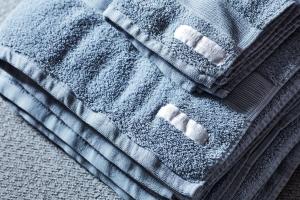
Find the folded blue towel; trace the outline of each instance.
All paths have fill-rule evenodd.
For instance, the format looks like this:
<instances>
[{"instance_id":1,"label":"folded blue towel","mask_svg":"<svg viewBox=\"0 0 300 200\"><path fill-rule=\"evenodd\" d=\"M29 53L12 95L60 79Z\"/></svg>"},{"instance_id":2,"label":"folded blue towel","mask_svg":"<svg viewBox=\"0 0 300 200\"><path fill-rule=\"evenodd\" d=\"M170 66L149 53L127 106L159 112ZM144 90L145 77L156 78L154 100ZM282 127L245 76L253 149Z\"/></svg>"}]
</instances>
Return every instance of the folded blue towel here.
<instances>
[{"instance_id":1,"label":"folded blue towel","mask_svg":"<svg viewBox=\"0 0 300 200\"><path fill-rule=\"evenodd\" d=\"M255 2L251 1L233 0L222 1L218 0L174 0L170 1L156 0L149 2L138 0L113 0L104 13L106 18L133 38L141 43L140 50L150 55L160 68L169 68L169 71L181 71L185 76L186 81L192 81L196 84L193 88L185 87L185 89L193 91L201 89L222 97L226 96L269 55L280 44L299 27L299 13L298 2L293 0L259 1Z\"/></svg>"},{"instance_id":2,"label":"folded blue towel","mask_svg":"<svg viewBox=\"0 0 300 200\"><path fill-rule=\"evenodd\" d=\"M91 164L84 159L84 158L71 148L63 142L54 134L47 129L40 123L33 118L25 112L17 109L18 114L26 121L31 125L42 133L66 152L66 154L67 154L73 158L93 175L98 178L104 183L110 187L121 197L126 200L131 200L135 199L133 198L125 191L121 189L115 184L109 178L102 174L102 172L100 171ZM148 200L148 196L144 196L147 198Z\"/></svg>"},{"instance_id":3,"label":"folded blue towel","mask_svg":"<svg viewBox=\"0 0 300 200\"><path fill-rule=\"evenodd\" d=\"M274 165L274 158L278 159L280 157L277 155L279 152L281 156L284 155L284 150L283 152L281 148L290 149L293 145L283 142L297 143L295 137L299 138L299 134L297 134L294 130L298 130L299 122L298 124L298 119L297 122L294 122L285 129L281 131L280 135L276 139L274 143L273 141L272 148L267 149L269 150L264 154L262 159L265 157L269 158L264 162L257 162L257 164L262 165L259 169L267 170L268 172L258 177L263 177L263 175L270 175L272 168L274 171L276 166L276 161ZM20 115L26 120L32 124L53 141L63 148L66 152L72 156L72 157L77 158L77 161L87 168L89 171L102 179L104 178L98 175L102 172L95 173L96 169L88 163L82 162L86 159L82 158L78 159L78 157L82 157L80 155L76 155L77 153L73 151L70 147L62 142L52 133L44 127L44 125L38 122L23 111L19 110ZM112 183L108 183L111 187L115 189L118 193L121 196L125 199L132 199L129 195L125 193ZM140 199L151 199L151 196L142 194L144 196L140 196ZM266 168L266 163L268 164L269 161L272 161L272 166ZM3 78L7 78L8 74L4 75L3 71L1 74ZM272 152L271 156L274 156L270 160L269 156L268 152ZM261 178L257 180L261 183L261 181L267 180ZM67 133L63 129L59 129L63 133ZM254 193L245 193L249 195L243 198L251 196L248 194L256 194ZM252 168L253 174L260 170L254 170L254 172ZM36 104L33 108L37 108ZM282 128L281 124L278 128ZM17 90L15 95L18 95ZM294 116L294 113L290 116ZM275 144L280 143L281 145ZM294 111L295 113L299 111ZM276 154L274 152L278 152ZM247 190L243 190L244 192ZM273 148L276 150L274 151ZM33 110L30 111L33 112ZM133 187L133 185L130 186ZM18 97L21 98L23 97ZM253 179L256 180L258 179Z\"/></svg>"},{"instance_id":4,"label":"folded blue towel","mask_svg":"<svg viewBox=\"0 0 300 200\"><path fill-rule=\"evenodd\" d=\"M206 93L196 94L184 89L169 78L174 77L181 80L182 85L192 88L193 81L184 82L185 75L178 71L174 74L168 69L157 65L166 63L156 55L143 55L140 51L144 44L124 34L104 20L101 11L108 5L109 1L97 1L89 2L78 0L54 0L43 2L36 0L24 0L0 27L0 59L2 60L0 78L0 93L17 107L23 117L61 147L76 160L94 174L108 183L125 199L153 199L162 198L197 199L206 197L221 179L224 175L239 172L230 170L237 166L244 167L254 153L256 160L266 149L261 145L271 143L278 131L271 137L269 133L288 112L294 109L293 105L298 103L300 86L299 32L296 32L246 78L235 87L224 100ZM256 21L250 22L262 27L267 20L259 17L267 15L263 8ZM285 1L273 7L277 10L291 4ZM223 180L230 182L235 181L233 176ZM215 35L216 39L222 40L221 35ZM286 9L289 14L290 8L294 8L293 4ZM189 30L189 27L182 27L182 31ZM123 4L113 2L110 6ZM148 21L157 23L154 18ZM208 45L215 45L210 40Z\"/></svg>"}]
</instances>

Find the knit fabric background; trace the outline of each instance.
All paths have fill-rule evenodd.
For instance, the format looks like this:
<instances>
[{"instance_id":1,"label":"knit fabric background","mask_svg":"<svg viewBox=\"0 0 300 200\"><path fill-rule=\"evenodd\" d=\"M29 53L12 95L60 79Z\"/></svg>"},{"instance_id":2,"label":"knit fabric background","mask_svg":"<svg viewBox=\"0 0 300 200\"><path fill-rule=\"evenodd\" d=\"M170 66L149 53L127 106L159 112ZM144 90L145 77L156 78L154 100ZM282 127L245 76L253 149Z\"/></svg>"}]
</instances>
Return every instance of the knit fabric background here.
<instances>
[{"instance_id":1,"label":"knit fabric background","mask_svg":"<svg viewBox=\"0 0 300 200\"><path fill-rule=\"evenodd\" d=\"M90 174L78 164L70 158L61 150L32 128L19 117L14 114L9 105L0 98L0 195L1 199L87 199L118 199L115 193L108 187ZM280 200L285 200L300 199L300 169L298 169L289 182L279 197ZM21 0L0 0L0 24L5 17Z\"/></svg>"}]
</instances>

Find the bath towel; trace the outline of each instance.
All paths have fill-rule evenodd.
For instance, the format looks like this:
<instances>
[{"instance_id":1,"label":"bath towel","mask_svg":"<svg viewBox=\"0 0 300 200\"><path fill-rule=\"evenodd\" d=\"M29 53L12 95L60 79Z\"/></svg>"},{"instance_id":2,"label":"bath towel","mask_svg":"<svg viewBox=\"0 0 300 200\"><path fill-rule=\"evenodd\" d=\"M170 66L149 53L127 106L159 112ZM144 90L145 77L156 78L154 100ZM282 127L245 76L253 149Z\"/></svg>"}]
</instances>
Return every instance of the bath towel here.
<instances>
[{"instance_id":1,"label":"bath towel","mask_svg":"<svg viewBox=\"0 0 300 200\"><path fill-rule=\"evenodd\" d=\"M267 59L233 89L225 99L206 93L192 93L171 80L170 77L183 78L179 71L174 76L170 70L160 70L159 63L164 64L164 60L150 58L141 53L142 43L135 40L103 19L102 11L107 18L108 11L106 7L114 5L106 1L93 3L79 0L54 0L43 2L36 0L24 0L0 27L0 56L1 62L0 94L17 107L22 117L31 124L39 129L43 134L62 148L77 161L95 175L112 187L123 199L197 199L207 197L216 184L236 166L243 166L253 154L257 161L267 150L262 148L262 144L270 144L276 140L281 121L298 103L300 86L299 59L299 32L295 32ZM235 181L230 176L228 182Z\"/></svg>"},{"instance_id":2,"label":"bath towel","mask_svg":"<svg viewBox=\"0 0 300 200\"><path fill-rule=\"evenodd\" d=\"M262 160L265 156L268 159L264 162L257 162L262 166L258 169L268 170L268 173L263 173L263 175L268 174L271 172L269 171L276 168L273 167L276 167L276 162L273 161L275 158L278 159L278 152L282 155L284 155L284 153L282 154L282 148L289 149L294 145L291 145L286 142L292 143L296 143L295 136L299 138L299 134L298 134L293 130L299 130L298 125L299 125L298 120L294 122L287 128L281 131L280 135L281 136L276 138L276 142L271 146L276 150L277 154L270 154L274 157L267 157L270 156L270 155L265 153L264 154ZM78 159L78 156L79 155L75 156L73 155L77 153L72 153L72 149L67 150L68 145L62 144L57 141L59 141L55 136L51 136L52 133L45 129L42 124L37 123L36 120L32 119L29 115L24 112L20 110L19 111L20 115L26 120L28 121L36 127L43 133L52 140L64 149L67 153L76 158L77 156L77 160L80 164L83 160ZM119 195L123 197L125 199L132 199L127 194L121 191L121 193L120 194L120 189L114 187L117 187L108 183L111 187L118 191ZM83 164L83 166L84 166L97 176L97 173L95 173L96 169L92 170L91 169L91 165L89 168L88 164ZM143 196L143 198L147 199L151 199L149 197L145 196ZM266 167L266 163L269 164L273 164L270 166ZM273 152L273 149L269 149L269 152ZM282 145L277 145L276 143L282 143L280 144ZM261 182L265 179L260 179ZM253 172L257 172L257 170ZM256 180L258 179L254 179L254 181ZM103 177L100 178L103 179ZM272 161L271 163L269 162ZM291 166L292 167L295 165ZM258 174L253 174L256 175Z\"/></svg>"}]
</instances>

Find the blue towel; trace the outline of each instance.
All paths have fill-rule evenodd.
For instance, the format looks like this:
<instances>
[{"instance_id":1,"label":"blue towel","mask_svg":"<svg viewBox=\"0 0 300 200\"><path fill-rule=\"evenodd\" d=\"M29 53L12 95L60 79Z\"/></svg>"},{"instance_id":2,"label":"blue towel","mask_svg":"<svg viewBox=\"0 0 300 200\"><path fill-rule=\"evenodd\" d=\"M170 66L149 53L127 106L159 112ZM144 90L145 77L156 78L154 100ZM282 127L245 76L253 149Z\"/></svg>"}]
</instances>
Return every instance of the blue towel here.
<instances>
[{"instance_id":1,"label":"blue towel","mask_svg":"<svg viewBox=\"0 0 300 200\"><path fill-rule=\"evenodd\" d=\"M106 182L106 176L112 179L110 185L120 188L116 192L124 198L124 192L119 192L131 188L126 196L130 196L135 199L153 199L153 195L149 195L142 186L145 185L155 192L170 198L173 193L163 185L131 159L119 150L84 123L77 118L74 114L67 110L50 96L36 89L33 83L21 75L10 69L12 66L2 62L0 74L0 86L1 94L7 99L13 102L18 109L22 111L21 116L31 124L35 125L40 130L49 138L56 143L76 160L94 174L96 170L100 179L104 178L104 182ZM140 181L138 185L134 179ZM115 178L109 177L112 173ZM97 155L94 159L91 155ZM25 102L26 106L22 103Z\"/></svg>"},{"instance_id":2,"label":"blue towel","mask_svg":"<svg viewBox=\"0 0 300 200\"><path fill-rule=\"evenodd\" d=\"M214 186L235 166L248 161L246 155L250 152L258 155L264 152L264 148L256 148L258 144L265 142L270 132L287 113L294 109L292 105L298 103L300 86L299 59L299 32L296 32L266 60L232 90L226 98L222 99L207 93L193 93L182 88L169 77L182 80L181 85L193 88L193 80L186 84L183 74L179 71L174 74L166 68L157 66L165 62L154 55L144 55L140 50L143 44L124 34L104 20L101 12L110 2L89 2L78 0L54 0L43 2L36 0L24 0L0 27L0 52L1 66L0 93L18 108L23 117L95 175L109 184L125 199L153 199L162 198L197 199L206 197Z\"/></svg>"},{"instance_id":3,"label":"blue towel","mask_svg":"<svg viewBox=\"0 0 300 200\"><path fill-rule=\"evenodd\" d=\"M88 130L87 126L80 124L81 122L74 119L71 114L63 110L53 102L50 110L42 104L47 103L48 106L53 100L46 98L33 89L29 87L26 83L22 85L16 80L3 70L1 73L1 87L0 89L3 96L11 101L15 98L14 103L17 108L22 111L21 115L24 119L37 128L52 141L54 142L70 155L83 166L89 170L92 174L96 175L105 182L109 181L109 185L113 188L117 188L116 192L122 197L127 199L128 196L133 199L156 199L156 197L145 190L142 186L144 182L148 183L149 182L156 187L159 187L159 192L165 196L171 196L166 188L164 191L162 184L158 181L153 180L151 183L151 175L145 176L145 180L138 184L133 179L129 179L128 176L132 176L135 178L144 174L142 173L137 173L142 170L136 163L133 170L137 171L133 174L128 168L132 166L126 157L123 157L121 152L114 148L115 154L111 150L110 143L106 142L90 130ZM98 142L92 148L88 142L92 139ZM27 105L23 108L21 102L25 102ZM87 131L79 132L78 129ZM56 113L52 113L51 110L56 111ZM155 189L154 191L158 192L158 188ZM121 163L123 167L119 165L117 163ZM147 186L152 189L151 185ZM113 173L113 177L109 175ZM131 189L128 191L129 185ZM113 155L118 154L118 156Z\"/></svg>"},{"instance_id":4,"label":"blue towel","mask_svg":"<svg viewBox=\"0 0 300 200\"><path fill-rule=\"evenodd\" d=\"M181 71L187 82L193 80L195 87L183 87L190 91L204 90L220 97L225 97L248 75L290 35L299 27L299 13L298 2L293 0L257 1L228 0L224 1L218 0L174 0L170 1L156 0L149 2L138 0L113 0L104 13L106 18L133 38L142 44L140 50L147 53L162 68L166 68L170 71Z\"/></svg>"}]
</instances>

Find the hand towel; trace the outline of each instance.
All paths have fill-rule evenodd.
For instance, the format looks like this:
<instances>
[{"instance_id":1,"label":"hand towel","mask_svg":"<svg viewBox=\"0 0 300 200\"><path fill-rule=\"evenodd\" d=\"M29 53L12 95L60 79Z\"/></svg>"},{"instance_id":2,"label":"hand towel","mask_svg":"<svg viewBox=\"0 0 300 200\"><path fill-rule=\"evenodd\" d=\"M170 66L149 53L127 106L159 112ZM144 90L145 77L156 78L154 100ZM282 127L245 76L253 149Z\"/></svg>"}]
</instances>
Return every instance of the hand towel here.
<instances>
[{"instance_id":1,"label":"hand towel","mask_svg":"<svg viewBox=\"0 0 300 200\"><path fill-rule=\"evenodd\" d=\"M190 91L204 90L223 98L227 95L248 75L290 35L299 27L299 7L297 1L282 0L270 1L254 1L228 0L224 1L216 0L203 0L199 1L191 0L174 0L170 1L156 0L149 2L138 0L113 0L104 13L105 17L116 26L124 31L128 36L142 44L140 50L149 55L162 68L166 68L170 71L181 71L187 82L194 81L194 87L183 87ZM178 79L174 79L175 84Z\"/></svg>"}]
</instances>

